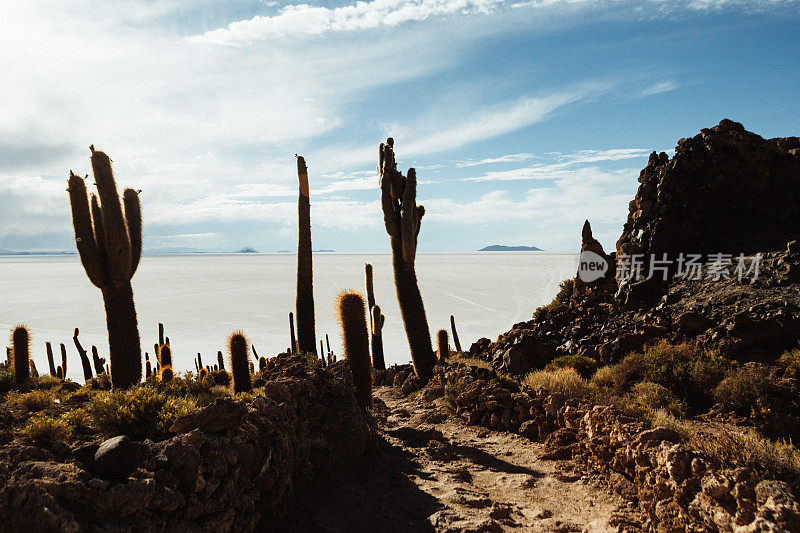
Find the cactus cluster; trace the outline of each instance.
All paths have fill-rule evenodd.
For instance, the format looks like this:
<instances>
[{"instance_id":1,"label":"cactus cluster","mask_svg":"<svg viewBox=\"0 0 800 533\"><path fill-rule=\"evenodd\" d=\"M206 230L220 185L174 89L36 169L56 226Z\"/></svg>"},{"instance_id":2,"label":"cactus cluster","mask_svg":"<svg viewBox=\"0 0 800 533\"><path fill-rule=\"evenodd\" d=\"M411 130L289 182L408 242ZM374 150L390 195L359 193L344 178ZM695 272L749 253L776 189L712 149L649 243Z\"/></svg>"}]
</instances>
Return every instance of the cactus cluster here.
<instances>
[{"instance_id":1,"label":"cactus cluster","mask_svg":"<svg viewBox=\"0 0 800 533\"><path fill-rule=\"evenodd\" d=\"M84 268L91 282L102 291L106 314L113 382L114 388L127 388L141 381L142 369L141 347L131 281L140 261L142 244L142 225L141 210L138 192L133 189L125 189L121 202L118 195L110 158L103 152L94 150L91 146L91 163L99 196L92 194L90 203L84 179L70 172L68 187L76 245Z\"/></svg>"}]
</instances>

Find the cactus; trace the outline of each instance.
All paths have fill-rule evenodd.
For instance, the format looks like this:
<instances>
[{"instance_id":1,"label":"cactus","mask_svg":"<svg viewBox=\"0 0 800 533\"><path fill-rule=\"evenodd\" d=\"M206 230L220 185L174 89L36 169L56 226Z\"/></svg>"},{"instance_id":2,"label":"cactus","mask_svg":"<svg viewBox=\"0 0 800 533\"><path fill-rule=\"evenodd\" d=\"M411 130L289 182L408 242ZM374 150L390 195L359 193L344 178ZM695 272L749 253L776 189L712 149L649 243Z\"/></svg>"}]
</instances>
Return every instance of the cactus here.
<instances>
[{"instance_id":1,"label":"cactus","mask_svg":"<svg viewBox=\"0 0 800 533\"><path fill-rule=\"evenodd\" d=\"M59 365L56 370L56 375L59 380L63 380L64 379L64 375L62 367Z\"/></svg>"},{"instance_id":2,"label":"cactus","mask_svg":"<svg viewBox=\"0 0 800 533\"><path fill-rule=\"evenodd\" d=\"M308 178L306 163L302 156L297 156L297 167L299 183L298 208L298 237L297 270L296 306L297 322L297 350L301 353L316 353L315 321L314 312L312 252L310 216L310 204Z\"/></svg>"},{"instance_id":3,"label":"cactus","mask_svg":"<svg viewBox=\"0 0 800 533\"><path fill-rule=\"evenodd\" d=\"M174 378L174 374L173 370L171 366L167 365L168 366L162 366L159 374L161 382L169 382Z\"/></svg>"},{"instance_id":4,"label":"cactus","mask_svg":"<svg viewBox=\"0 0 800 533\"><path fill-rule=\"evenodd\" d=\"M93 377L91 365L86 351L82 346L78 338L79 334L79 328L75 328L74 332L73 341L79 354L82 364L84 375L84 380L87 381L91 380Z\"/></svg>"},{"instance_id":5,"label":"cactus","mask_svg":"<svg viewBox=\"0 0 800 533\"><path fill-rule=\"evenodd\" d=\"M234 388L234 393L245 392L250 392L252 389L251 376L253 362L249 362L252 367L248 369L248 341L242 332L236 332L231 335L228 344L230 359L230 363L232 371Z\"/></svg>"},{"instance_id":6,"label":"cactus","mask_svg":"<svg viewBox=\"0 0 800 533\"><path fill-rule=\"evenodd\" d=\"M382 331L385 321L385 317L381 313L381 309L379 305L374 305L371 310L371 324L370 339L372 355L372 364L375 369L382 370L386 370L382 338Z\"/></svg>"},{"instance_id":7,"label":"cactus","mask_svg":"<svg viewBox=\"0 0 800 533\"><path fill-rule=\"evenodd\" d=\"M451 330L456 352L462 353L462 351L459 339L456 328L455 320L453 315L450 315Z\"/></svg>"},{"instance_id":8,"label":"cactus","mask_svg":"<svg viewBox=\"0 0 800 533\"><path fill-rule=\"evenodd\" d=\"M138 192L132 189L125 189L121 203L118 195L110 160L105 153L96 150L91 146L91 161L99 198L93 194L90 207L84 180L70 172L68 187L76 245L84 268L91 282L101 290L105 308L114 388L128 388L140 382L142 373L142 353L131 281L140 261L142 245L142 228L141 209Z\"/></svg>"},{"instance_id":9,"label":"cactus","mask_svg":"<svg viewBox=\"0 0 800 533\"><path fill-rule=\"evenodd\" d=\"M295 334L294 320L294 316L292 312L289 312L290 337L290 354L297 354L297 344Z\"/></svg>"},{"instance_id":10,"label":"cactus","mask_svg":"<svg viewBox=\"0 0 800 533\"><path fill-rule=\"evenodd\" d=\"M164 327L163 323L158 322L158 332L159 342L158 340L159 345L161 345L165 344L164 337Z\"/></svg>"},{"instance_id":11,"label":"cactus","mask_svg":"<svg viewBox=\"0 0 800 533\"><path fill-rule=\"evenodd\" d=\"M371 309L375 304L374 292L373 279L373 266L369 263L365 263L365 281L366 285L367 301L368 309Z\"/></svg>"},{"instance_id":12,"label":"cactus","mask_svg":"<svg viewBox=\"0 0 800 533\"><path fill-rule=\"evenodd\" d=\"M324 347L322 339L319 340L320 348L319 354L321 355L322 359L322 365L323 369L325 367L324 354Z\"/></svg>"},{"instance_id":13,"label":"cactus","mask_svg":"<svg viewBox=\"0 0 800 533\"><path fill-rule=\"evenodd\" d=\"M326 345L327 349L327 353L329 354L331 353L331 349L330 345L329 338L328 334L326 332L325 337Z\"/></svg>"},{"instance_id":14,"label":"cactus","mask_svg":"<svg viewBox=\"0 0 800 533\"><path fill-rule=\"evenodd\" d=\"M97 348L93 344L92 349L92 357L95 368L95 372L98 376L104 372L104 366L105 362L104 358L99 357Z\"/></svg>"},{"instance_id":15,"label":"cactus","mask_svg":"<svg viewBox=\"0 0 800 533\"><path fill-rule=\"evenodd\" d=\"M167 366L172 367L172 360L171 347L167 344L160 346L158 355L159 365L162 369Z\"/></svg>"},{"instance_id":16,"label":"cactus","mask_svg":"<svg viewBox=\"0 0 800 533\"><path fill-rule=\"evenodd\" d=\"M204 368L201 368L201 369L198 376L201 381L208 375L208 371Z\"/></svg>"},{"instance_id":17,"label":"cactus","mask_svg":"<svg viewBox=\"0 0 800 533\"><path fill-rule=\"evenodd\" d=\"M30 336L28 330L25 326L16 326L13 331L11 338L12 346L13 360L15 375L15 383L19 386L23 385L29 381L30 377L30 365L29 361L30 351Z\"/></svg>"},{"instance_id":18,"label":"cactus","mask_svg":"<svg viewBox=\"0 0 800 533\"><path fill-rule=\"evenodd\" d=\"M39 378L39 374L36 367L35 362L34 360L30 359L29 358L30 376L30 377L37 378Z\"/></svg>"},{"instance_id":19,"label":"cactus","mask_svg":"<svg viewBox=\"0 0 800 533\"><path fill-rule=\"evenodd\" d=\"M259 357L254 345L251 345L251 347L255 360L258 361L259 359Z\"/></svg>"},{"instance_id":20,"label":"cactus","mask_svg":"<svg viewBox=\"0 0 800 533\"><path fill-rule=\"evenodd\" d=\"M53 352L51 343L48 340L46 343L46 351L47 355L50 374L52 376L57 376L54 360Z\"/></svg>"},{"instance_id":21,"label":"cactus","mask_svg":"<svg viewBox=\"0 0 800 533\"><path fill-rule=\"evenodd\" d=\"M67 366L67 353L66 348L64 343L60 343L60 349L62 362L61 366L64 378L66 378Z\"/></svg>"},{"instance_id":22,"label":"cactus","mask_svg":"<svg viewBox=\"0 0 800 533\"><path fill-rule=\"evenodd\" d=\"M201 353L198 353L197 356L197 364L198 368L202 369L205 366L203 366Z\"/></svg>"},{"instance_id":23,"label":"cactus","mask_svg":"<svg viewBox=\"0 0 800 533\"><path fill-rule=\"evenodd\" d=\"M422 205L416 205L416 174L414 168L410 168L406 178L397 170L393 148L393 138L388 138L386 142L380 145L378 169L380 173L381 199L385 228L390 238L396 292L416 374L424 384L430 379L435 361L431 345L431 339L423 302L418 286L415 269L415 260L418 236L425 210Z\"/></svg>"},{"instance_id":24,"label":"cactus","mask_svg":"<svg viewBox=\"0 0 800 533\"><path fill-rule=\"evenodd\" d=\"M344 290L337 296L337 304L338 318L342 329L343 349L344 354L349 362L355 388L356 399L361 407L366 410L371 404L371 393L372 379L364 298L360 293L350 290Z\"/></svg>"},{"instance_id":25,"label":"cactus","mask_svg":"<svg viewBox=\"0 0 800 533\"><path fill-rule=\"evenodd\" d=\"M218 362L218 366L219 370L224 370L224 365L223 356L221 351L218 351L217 356Z\"/></svg>"},{"instance_id":26,"label":"cactus","mask_svg":"<svg viewBox=\"0 0 800 533\"><path fill-rule=\"evenodd\" d=\"M449 355L449 351L448 332L444 329L440 329L437 334L437 342L438 348L437 353L439 362L444 363Z\"/></svg>"},{"instance_id":27,"label":"cactus","mask_svg":"<svg viewBox=\"0 0 800 533\"><path fill-rule=\"evenodd\" d=\"M258 359L259 367L259 372L263 372L267 370L267 361L265 357L261 357Z\"/></svg>"},{"instance_id":28,"label":"cactus","mask_svg":"<svg viewBox=\"0 0 800 533\"><path fill-rule=\"evenodd\" d=\"M145 368L146 370L145 374L146 380L149 380L152 376L152 368L151 363L149 359L149 355L146 351L145 354Z\"/></svg>"}]
</instances>

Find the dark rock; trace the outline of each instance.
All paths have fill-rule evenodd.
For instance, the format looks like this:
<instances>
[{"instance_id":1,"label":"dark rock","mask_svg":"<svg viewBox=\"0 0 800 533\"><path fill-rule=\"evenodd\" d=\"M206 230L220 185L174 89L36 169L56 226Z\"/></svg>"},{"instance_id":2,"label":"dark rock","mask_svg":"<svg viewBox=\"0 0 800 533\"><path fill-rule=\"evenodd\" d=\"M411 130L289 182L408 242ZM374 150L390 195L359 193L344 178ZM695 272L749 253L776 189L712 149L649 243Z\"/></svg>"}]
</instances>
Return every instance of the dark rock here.
<instances>
[{"instance_id":1,"label":"dark rock","mask_svg":"<svg viewBox=\"0 0 800 533\"><path fill-rule=\"evenodd\" d=\"M105 441L101 444L95 453L94 460L91 466L93 472L103 479L112 480L125 478L135 471L138 465L137 449L125 435L112 438Z\"/></svg>"}]
</instances>

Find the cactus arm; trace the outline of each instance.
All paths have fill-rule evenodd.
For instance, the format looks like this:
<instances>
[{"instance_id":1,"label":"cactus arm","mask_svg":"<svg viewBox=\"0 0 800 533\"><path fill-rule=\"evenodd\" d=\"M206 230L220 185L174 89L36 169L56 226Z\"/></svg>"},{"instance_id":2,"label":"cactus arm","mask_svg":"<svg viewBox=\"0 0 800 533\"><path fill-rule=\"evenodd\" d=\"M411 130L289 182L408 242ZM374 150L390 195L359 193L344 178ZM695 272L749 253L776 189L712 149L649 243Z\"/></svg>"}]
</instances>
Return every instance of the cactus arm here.
<instances>
[{"instance_id":1,"label":"cactus arm","mask_svg":"<svg viewBox=\"0 0 800 533\"><path fill-rule=\"evenodd\" d=\"M94 237L103 270L107 272L107 256L106 251L105 228L102 214L102 210L97 197L93 192L91 195L91 206L92 224L94 232Z\"/></svg>"},{"instance_id":2,"label":"cactus arm","mask_svg":"<svg viewBox=\"0 0 800 533\"><path fill-rule=\"evenodd\" d=\"M137 269L141 258L142 250L142 223L141 206L138 191L128 188L123 192L123 201L124 209L131 245L131 264L130 277L132 277Z\"/></svg>"},{"instance_id":3,"label":"cactus arm","mask_svg":"<svg viewBox=\"0 0 800 533\"><path fill-rule=\"evenodd\" d=\"M401 230L403 258L409 267L414 264L419 223L421 219L416 203L416 178L415 169L410 168L406 180L405 188L402 195L401 206ZM424 208L422 212L424 215Z\"/></svg>"},{"instance_id":4,"label":"cactus arm","mask_svg":"<svg viewBox=\"0 0 800 533\"><path fill-rule=\"evenodd\" d=\"M108 265L109 281L119 285L129 281L131 272L131 242L122 209L122 205L118 196L110 159L104 152L92 150L91 162L102 207Z\"/></svg>"},{"instance_id":5,"label":"cactus arm","mask_svg":"<svg viewBox=\"0 0 800 533\"><path fill-rule=\"evenodd\" d=\"M391 148L388 144L381 144L381 159L380 176L381 202L386 230L390 237L395 237L399 235L399 215L396 201L392 194L392 167L387 163L393 159Z\"/></svg>"},{"instance_id":6,"label":"cactus arm","mask_svg":"<svg viewBox=\"0 0 800 533\"><path fill-rule=\"evenodd\" d=\"M71 173L68 182L68 188L76 246L83 266L91 282L99 288L107 283L104 265L99 251L96 244L92 224L86 187L83 178Z\"/></svg>"}]
</instances>

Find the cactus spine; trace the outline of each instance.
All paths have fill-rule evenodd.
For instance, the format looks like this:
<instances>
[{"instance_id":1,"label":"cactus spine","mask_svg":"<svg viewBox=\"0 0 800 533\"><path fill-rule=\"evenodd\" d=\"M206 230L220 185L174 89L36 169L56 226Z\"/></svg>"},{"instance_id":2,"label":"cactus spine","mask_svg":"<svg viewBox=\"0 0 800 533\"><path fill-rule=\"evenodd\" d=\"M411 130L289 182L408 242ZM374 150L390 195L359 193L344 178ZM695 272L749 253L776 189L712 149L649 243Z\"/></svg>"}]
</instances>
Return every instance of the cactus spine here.
<instances>
[{"instance_id":1,"label":"cactus spine","mask_svg":"<svg viewBox=\"0 0 800 533\"><path fill-rule=\"evenodd\" d=\"M449 350L448 333L445 329L440 329L437 334L437 342L438 348L437 353L439 362L445 362L449 354Z\"/></svg>"},{"instance_id":2,"label":"cactus spine","mask_svg":"<svg viewBox=\"0 0 800 533\"><path fill-rule=\"evenodd\" d=\"M364 410L371 405L371 391L372 381L369 351L369 343L364 298L360 293L350 290L344 290L337 297L337 312L342 331L343 351L349 363L353 378L356 400Z\"/></svg>"},{"instance_id":3,"label":"cactus spine","mask_svg":"<svg viewBox=\"0 0 800 533\"><path fill-rule=\"evenodd\" d=\"M52 347L51 343L48 341L46 344L46 349L47 355L50 374L52 376L57 376Z\"/></svg>"},{"instance_id":4,"label":"cactus spine","mask_svg":"<svg viewBox=\"0 0 800 533\"><path fill-rule=\"evenodd\" d=\"M379 305L374 305L371 310L371 325L370 338L372 354L372 361L374 369L382 370L386 370L382 337L382 329L386 318L381 313L381 309Z\"/></svg>"},{"instance_id":5,"label":"cactus spine","mask_svg":"<svg viewBox=\"0 0 800 533\"><path fill-rule=\"evenodd\" d=\"M298 237L297 270L296 308L297 320L297 350L302 353L316 353L316 346L313 285L312 250L310 216L310 204L308 178L306 163L302 156L297 156L297 167L299 184L298 207Z\"/></svg>"},{"instance_id":6,"label":"cactus spine","mask_svg":"<svg viewBox=\"0 0 800 533\"><path fill-rule=\"evenodd\" d=\"M461 345L459 339L456 328L455 320L453 315L450 315L451 330L456 352L462 353Z\"/></svg>"},{"instance_id":7,"label":"cactus spine","mask_svg":"<svg viewBox=\"0 0 800 533\"><path fill-rule=\"evenodd\" d=\"M379 165L381 193L381 201L386 231L390 237L395 286L415 371L420 380L424 383L431 379L435 358L431 345L431 339L423 302L418 286L415 269L415 260L418 236L425 211L423 205L416 205L416 174L414 168L410 168L406 178L397 170L393 148L393 139L389 138L379 146Z\"/></svg>"},{"instance_id":8,"label":"cactus spine","mask_svg":"<svg viewBox=\"0 0 800 533\"><path fill-rule=\"evenodd\" d=\"M252 390L251 375L251 371L249 366L254 364L248 360L248 341L242 332L236 332L231 335L228 345L230 356L230 363L233 377L234 393L245 392L249 392Z\"/></svg>"},{"instance_id":9,"label":"cactus spine","mask_svg":"<svg viewBox=\"0 0 800 533\"><path fill-rule=\"evenodd\" d=\"M105 306L112 372L114 388L127 388L140 382L142 373L142 353L131 281L140 261L142 244L142 227L141 208L138 193L132 189L125 189L121 202L117 190L109 157L101 151L95 151L92 145L91 162L99 197L92 195L91 212L84 179L71 173L68 186L76 244L84 268L91 282L101 290Z\"/></svg>"},{"instance_id":10,"label":"cactus spine","mask_svg":"<svg viewBox=\"0 0 800 533\"><path fill-rule=\"evenodd\" d=\"M30 365L29 361L30 349L30 337L27 328L23 326L16 326L13 331L11 339L15 374L15 383L19 386L28 382L30 378Z\"/></svg>"}]
</instances>

